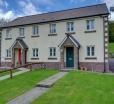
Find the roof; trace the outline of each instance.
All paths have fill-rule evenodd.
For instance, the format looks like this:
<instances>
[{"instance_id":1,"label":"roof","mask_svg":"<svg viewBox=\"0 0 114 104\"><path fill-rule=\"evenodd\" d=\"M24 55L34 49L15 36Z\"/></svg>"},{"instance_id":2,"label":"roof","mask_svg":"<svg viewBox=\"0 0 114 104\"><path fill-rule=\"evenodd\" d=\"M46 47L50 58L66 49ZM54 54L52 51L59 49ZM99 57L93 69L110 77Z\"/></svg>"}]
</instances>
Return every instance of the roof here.
<instances>
[{"instance_id":1,"label":"roof","mask_svg":"<svg viewBox=\"0 0 114 104\"><path fill-rule=\"evenodd\" d=\"M15 45L18 44L24 49L28 49L28 47L24 41L20 38L17 38L16 40L11 47L11 48L15 48Z\"/></svg>"},{"instance_id":2,"label":"roof","mask_svg":"<svg viewBox=\"0 0 114 104\"><path fill-rule=\"evenodd\" d=\"M70 39L73 44L78 48L80 48L81 45L80 44L71 34L66 34L66 36L58 46L59 47L60 47L68 40L66 39Z\"/></svg>"},{"instance_id":3,"label":"roof","mask_svg":"<svg viewBox=\"0 0 114 104\"><path fill-rule=\"evenodd\" d=\"M104 15L109 14L108 8L107 7L105 3L101 4L100 4L89 6L83 7L70 9L66 10L59 11L46 13L34 15L27 16L23 17L19 17L16 19L8 23L4 26L2 27L10 27L19 26L32 24L41 23L56 21L71 19L80 18L93 16Z\"/></svg>"}]
</instances>

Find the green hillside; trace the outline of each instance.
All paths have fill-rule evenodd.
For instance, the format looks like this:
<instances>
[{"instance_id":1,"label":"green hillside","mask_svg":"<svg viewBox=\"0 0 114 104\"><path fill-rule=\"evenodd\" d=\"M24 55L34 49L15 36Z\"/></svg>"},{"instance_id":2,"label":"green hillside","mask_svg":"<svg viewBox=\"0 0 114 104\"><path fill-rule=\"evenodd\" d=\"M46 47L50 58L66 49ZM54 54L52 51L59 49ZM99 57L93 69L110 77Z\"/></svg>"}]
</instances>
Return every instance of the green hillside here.
<instances>
[{"instance_id":1,"label":"green hillside","mask_svg":"<svg viewBox=\"0 0 114 104\"><path fill-rule=\"evenodd\" d=\"M109 46L109 52L110 54L114 53L114 21L110 21L112 22L109 22L109 43L110 41Z\"/></svg>"}]
</instances>

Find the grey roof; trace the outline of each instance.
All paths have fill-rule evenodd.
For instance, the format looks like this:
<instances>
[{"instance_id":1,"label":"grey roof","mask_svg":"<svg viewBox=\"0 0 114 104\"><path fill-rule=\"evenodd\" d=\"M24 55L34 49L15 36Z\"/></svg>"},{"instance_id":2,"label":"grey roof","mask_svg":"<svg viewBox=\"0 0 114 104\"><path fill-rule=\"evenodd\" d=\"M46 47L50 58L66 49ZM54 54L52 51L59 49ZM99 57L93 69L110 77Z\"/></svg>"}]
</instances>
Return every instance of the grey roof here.
<instances>
[{"instance_id":1,"label":"grey roof","mask_svg":"<svg viewBox=\"0 0 114 104\"><path fill-rule=\"evenodd\" d=\"M71 36L71 38L78 46L79 49L81 45L80 44L72 35L68 35L70 38Z\"/></svg>"},{"instance_id":2,"label":"grey roof","mask_svg":"<svg viewBox=\"0 0 114 104\"><path fill-rule=\"evenodd\" d=\"M66 10L59 11L47 13L40 14L27 16L23 17L19 17L16 19L10 22L6 25L3 27L9 27L18 26L30 24L41 23L49 22L53 21L57 21L69 19L80 18L92 16L96 16L101 15L109 14L108 8L107 7L105 3L101 4L100 4L89 6L78 8L77 8Z\"/></svg>"},{"instance_id":3,"label":"grey roof","mask_svg":"<svg viewBox=\"0 0 114 104\"><path fill-rule=\"evenodd\" d=\"M11 49L13 46L13 49L18 41L24 49L28 49L28 47L24 41L23 42L22 38L17 38L13 45L12 44Z\"/></svg>"},{"instance_id":4,"label":"grey roof","mask_svg":"<svg viewBox=\"0 0 114 104\"><path fill-rule=\"evenodd\" d=\"M28 47L24 41L20 38L17 38L16 41L19 41L21 45L22 45L24 49L28 49Z\"/></svg>"},{"instance_id":5,"label":"grey roof","mask_svg":"<svg viewBox=\"0 0 114 104\"><path fill-rule=\"evenodd\" d=\"M66 36L58 46L59 47L60 47L65 43L67 39L70 39L73 44L74 42L74 46L75 44L77 48L80 48L81 46L79 42L69 33L67 33Z\"/></svg>"}]
</instances>

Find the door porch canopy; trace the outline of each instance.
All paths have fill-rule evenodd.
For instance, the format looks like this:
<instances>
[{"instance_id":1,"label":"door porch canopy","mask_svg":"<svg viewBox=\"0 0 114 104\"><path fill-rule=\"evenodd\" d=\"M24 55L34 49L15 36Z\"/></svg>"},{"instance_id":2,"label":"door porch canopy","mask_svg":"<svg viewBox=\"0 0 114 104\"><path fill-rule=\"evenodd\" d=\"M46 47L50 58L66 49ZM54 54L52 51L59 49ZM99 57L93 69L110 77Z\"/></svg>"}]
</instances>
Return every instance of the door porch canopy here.
<instances>
[{"instance_id":1,"label":"door porch canopy","mask_svg":"<svg viewBox=\"0 0 114 104\"><path fill-rule=\"evenodd\" d=\"M25 42L24 42L22 38L17 38L13 44L10 48L12 51L12 64L15 65L15 49L21 49L22 57L21 55L21 60L22 64L20 65L24 65L26 62L26 58L27 54L26 56L28 48L28 47Z\"/></svg>"}]
</instances>

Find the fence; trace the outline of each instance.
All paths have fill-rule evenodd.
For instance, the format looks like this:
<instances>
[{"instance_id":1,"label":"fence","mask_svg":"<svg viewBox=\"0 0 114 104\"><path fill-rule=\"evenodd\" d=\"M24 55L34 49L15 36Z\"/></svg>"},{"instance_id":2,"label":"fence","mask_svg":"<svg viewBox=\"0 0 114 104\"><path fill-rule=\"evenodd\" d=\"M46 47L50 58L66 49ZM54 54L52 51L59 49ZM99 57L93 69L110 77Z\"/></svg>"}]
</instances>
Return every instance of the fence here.
<instances>
[{"instance_id":1,"label":"fence","mask_svg":"<svg viewBox=\"0 0 114 104\"><path fill-rule=\"evenodd\" d=\"M32 65L36 64L40 64L38 65L42 66L38 68L45 68L45 65L43 63L39 62L40 63L31 63L20 66L11 68L12 69L4 70L0 71L0 73L9 72L11 80L13 77L13 70L20 68L25 67L31 70L29 71L32 71Z\"/></svg>"}]
</instances>

